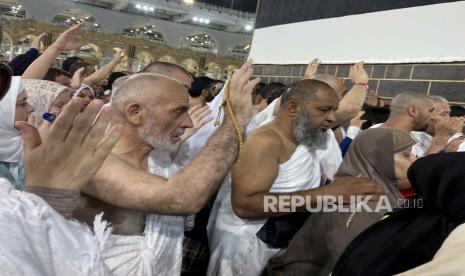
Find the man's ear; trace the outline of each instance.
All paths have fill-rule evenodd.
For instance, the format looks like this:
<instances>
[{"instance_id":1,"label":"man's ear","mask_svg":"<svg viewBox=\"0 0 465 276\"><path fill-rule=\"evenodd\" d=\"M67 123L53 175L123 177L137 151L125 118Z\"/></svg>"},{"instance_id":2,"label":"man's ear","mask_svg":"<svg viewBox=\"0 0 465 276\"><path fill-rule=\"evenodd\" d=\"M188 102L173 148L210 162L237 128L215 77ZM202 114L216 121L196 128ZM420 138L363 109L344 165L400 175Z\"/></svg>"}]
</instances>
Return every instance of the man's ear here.
<instances>
[{"instance_id":1,"label":"man's ear","mask_svg":"<svg viewBox=\"0 0 465 276\"><path fill-rule=\"evenodd\" d=\"M411 106L407 108L407 114L411 117L415 118L418 117L419 113L418 115L418 109L415 108L417 107Z\"/></svg>"},{"instance_id":2,"label":"man's ear","mask_svg":"<svg viewBox=\"0 0 465 276\"><path fill-rule=\"evenodd\" d=\"M132 104L127 105L124 110L126 120L135 125L141 125L143 121L143 110L142 106L136 103L132 103Z\"/></svg>"},{"instance_id":3,"label":"man's ear","mask_svg":"<svg viewBox=\"0 0 465 276\"><path fill-rule=\"evenodd\" d=\"M201 94L204 98L208 98L209 97L209 93L207 89L203 89Z\"/></svg>"},{"instance_id":4,"label":"man's ear","mask_svg":"<svg viewBox=\"0 0 465 276\"><path fill-rule=\"evenodd\" d=\"M285 106L286 113L287 113L289 117L294 118L296 118L298 114L300 109L300 105L296 102L292 100L291 100L287 102Z\"/></svg>"}]
</instances>

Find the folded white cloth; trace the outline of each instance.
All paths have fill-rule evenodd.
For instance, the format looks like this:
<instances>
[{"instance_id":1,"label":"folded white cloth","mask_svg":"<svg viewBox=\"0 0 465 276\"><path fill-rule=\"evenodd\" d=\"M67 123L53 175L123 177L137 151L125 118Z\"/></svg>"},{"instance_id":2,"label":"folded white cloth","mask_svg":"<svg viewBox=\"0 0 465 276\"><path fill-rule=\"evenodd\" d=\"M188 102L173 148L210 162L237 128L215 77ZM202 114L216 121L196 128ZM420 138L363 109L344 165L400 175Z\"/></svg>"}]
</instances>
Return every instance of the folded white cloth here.
<instances>
[{"instance_id":1,"label":"folded white cloth","mask_svg":"<svg viewBox=\"0 0 465 276\"><path fill-rule=\"evenodd\" d=\"M102 254L107 239L112 229L107 227L107 223L101 220L102 214L95 218L93 231L87 226L76 221L67 220L50 207L46 202L36 195L25 192L14 190L10 183L4 179L0 179L0 224L4 226L0 230L0 275L45 275L49 276L76 275L108 275L108 271L103 261Z\"/></svg>"}]
</instances>

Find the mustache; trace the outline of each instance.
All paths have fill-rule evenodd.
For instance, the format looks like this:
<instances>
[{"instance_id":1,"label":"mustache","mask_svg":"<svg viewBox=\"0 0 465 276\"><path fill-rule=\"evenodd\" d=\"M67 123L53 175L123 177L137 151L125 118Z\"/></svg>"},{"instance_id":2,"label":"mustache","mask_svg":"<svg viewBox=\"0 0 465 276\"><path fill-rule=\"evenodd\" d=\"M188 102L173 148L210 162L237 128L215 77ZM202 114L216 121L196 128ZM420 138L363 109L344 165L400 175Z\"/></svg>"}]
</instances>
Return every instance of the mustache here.
<instances>
[{"instance_id":1,"label":"mustache","mask_svg":"<svg viewBox=\"0 0 465 276\"><path fill-rule=\"evenodd\" d=\"M174 131L173 135L174 133L174 136L182 136L184 134L185 130L184 128L178 128Z\"/></svg>"}]
</instances>

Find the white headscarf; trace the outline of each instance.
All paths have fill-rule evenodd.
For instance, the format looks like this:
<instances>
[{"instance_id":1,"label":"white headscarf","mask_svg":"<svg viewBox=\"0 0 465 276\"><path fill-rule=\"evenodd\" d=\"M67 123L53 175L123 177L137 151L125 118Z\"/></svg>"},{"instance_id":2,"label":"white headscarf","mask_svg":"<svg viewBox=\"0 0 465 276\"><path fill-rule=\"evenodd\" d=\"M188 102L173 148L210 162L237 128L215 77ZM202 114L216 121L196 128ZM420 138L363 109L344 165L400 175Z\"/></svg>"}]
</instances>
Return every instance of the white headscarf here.
<instances>
[{"instance_id":1,"label":"white headscarf","mask_svg":"<svg viewBox=\"0 0 465 276\"><path fill-rule=\"evenodd\" d=\"M22 158L23 149L22 144L22 139L18 131L14 126L15 113L17 97L24 89L22 85L20 76L14 76L11 80L11 84L7 93L0 102L0 161L7 162L19 162Z\"/></svg>"},{"instance_id":2,"label":"white headscarf","mask_svg":"<svg viewBox=\"0 0 465 276\"><path fill-rule=\"evenodd\" d=\"M52 104L56 99L62 92L68 91L69 88L55 82L45 80L27 79L22 81L27 93L27 101L30 105L34 107L34 112L32 113L35 117L35 125L39 127L43 120L42 117L44 113L48 112Z\"/></svg>"}]
</instances>

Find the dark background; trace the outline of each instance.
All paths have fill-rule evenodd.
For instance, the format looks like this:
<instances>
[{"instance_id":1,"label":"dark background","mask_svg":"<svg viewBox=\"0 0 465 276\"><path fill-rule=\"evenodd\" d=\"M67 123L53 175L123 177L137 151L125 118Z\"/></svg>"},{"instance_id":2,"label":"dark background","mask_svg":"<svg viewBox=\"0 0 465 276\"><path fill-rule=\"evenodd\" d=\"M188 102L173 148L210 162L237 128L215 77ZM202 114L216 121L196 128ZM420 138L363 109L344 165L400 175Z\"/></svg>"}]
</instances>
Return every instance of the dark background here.
<instances>
[{"instance_id":1,"label":"dark background","mask_svg":"<svg viewBox=\"0 0 465 276\"><path fill-rule=\"evenodd\" d=\"M220 6L231 8L232 3L233 5L233 9L243 11L254 13L255 13L257 4L257 0L198 0L198 2L202 2ZM290 0L288 1L292 1L294 0Z\"/></svg>"},{"instance_id":2,"label":"dark background","mask_svg":"<svg viewBox=\"0 0 465 276\"><path fill-rule=\"evenodd\" d=\"M389 10L442 3L455 2L459 1L429 0L261 0L260 3L256 21L255 28L259 28L290 23L342 16Z\"/></svg>"}]
</instances>

